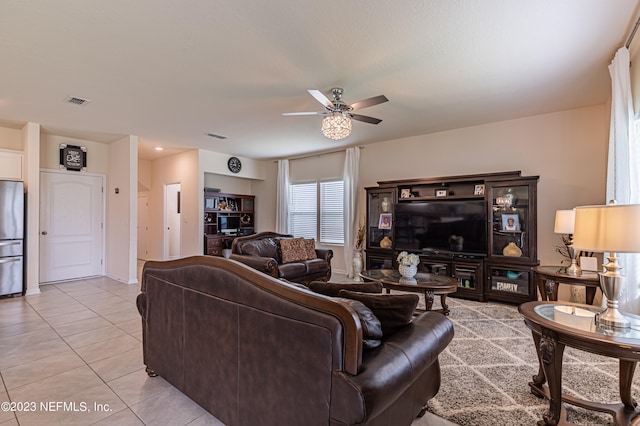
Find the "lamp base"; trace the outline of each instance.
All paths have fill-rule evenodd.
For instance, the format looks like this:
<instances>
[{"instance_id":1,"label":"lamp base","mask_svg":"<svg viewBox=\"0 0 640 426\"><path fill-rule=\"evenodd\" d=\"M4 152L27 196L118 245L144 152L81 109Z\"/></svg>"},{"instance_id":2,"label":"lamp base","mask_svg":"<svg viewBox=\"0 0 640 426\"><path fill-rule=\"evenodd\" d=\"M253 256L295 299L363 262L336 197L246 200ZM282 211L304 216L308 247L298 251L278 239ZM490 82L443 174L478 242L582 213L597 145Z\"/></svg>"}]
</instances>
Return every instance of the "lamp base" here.
<instances>
[{"instance_id":1,"label":"lamp base","mask_svg":"<svg viewBox=\"0 0 640 426\"><path fill-rule=\"evenodd\" d=\"M630 323L629 319L624 316L619 310L615 309L606 308L602 313L596 315L595 322L596 320L596 324L614 328L625 329L630 328Z\"/></svg>"},{"instance_id":2,"label":"lamp base","mask_svg":"<svg viewBox=\"0 0 640 426\"><path fill-rule=\"evenodd\" d=\"M596 316L596 323L600 325L616 328L620 328L624 329L630 327L630 320L626 317L618 310L619 306L619 299L622 289L621 285L622 277L618 272L620 268L615 261L615 255L609 257L610 262L606 266L608 272L599 274L601 288L603 293L607 298L607 308L601 313Z\"/></svg>"},{"instance_id":3,"label":"lamp base","mask_svg":"<svg viewBox=\"0 0 640 426\"><path fill-rule=\"evenodd\" d=\"M582 273L582 269L577 265L576 254L576 253L571 242L570 244L566 245L567 251L570 257L571 262L570 266L567 267L566 272L569 275L576 276L580 276Z\"/></svg>"}]
</instances>

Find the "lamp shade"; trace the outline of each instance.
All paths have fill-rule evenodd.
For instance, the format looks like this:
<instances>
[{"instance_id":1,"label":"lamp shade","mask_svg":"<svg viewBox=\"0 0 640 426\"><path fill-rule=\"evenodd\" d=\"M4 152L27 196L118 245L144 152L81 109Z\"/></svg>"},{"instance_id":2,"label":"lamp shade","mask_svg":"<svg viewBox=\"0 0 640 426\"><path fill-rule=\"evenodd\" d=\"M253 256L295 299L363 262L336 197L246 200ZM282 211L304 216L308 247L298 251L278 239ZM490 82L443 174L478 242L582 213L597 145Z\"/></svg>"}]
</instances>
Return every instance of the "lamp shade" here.
<instances>
[{"instance_id":1,"label":"lamp shade","mask_svg":"<svg viewBox=\"0 0 640 426\"><path fill-rule=\"evenodd\" d=\"M557 210L555 218L554 233L565 234L574 234L575 210Z\"/></svg>"},{"instance_id":2,"label":"lamp shade","mask_svg":"<svg viewBox=\"0 0 640 426\"><path fill-rule=\"evenodd\" d=\"M640 252L640 205L615 205L583 206L575 208L575 224L573 240L573 244L576 249L595 252L629 253Z\"/></svg>"}]
</instances>

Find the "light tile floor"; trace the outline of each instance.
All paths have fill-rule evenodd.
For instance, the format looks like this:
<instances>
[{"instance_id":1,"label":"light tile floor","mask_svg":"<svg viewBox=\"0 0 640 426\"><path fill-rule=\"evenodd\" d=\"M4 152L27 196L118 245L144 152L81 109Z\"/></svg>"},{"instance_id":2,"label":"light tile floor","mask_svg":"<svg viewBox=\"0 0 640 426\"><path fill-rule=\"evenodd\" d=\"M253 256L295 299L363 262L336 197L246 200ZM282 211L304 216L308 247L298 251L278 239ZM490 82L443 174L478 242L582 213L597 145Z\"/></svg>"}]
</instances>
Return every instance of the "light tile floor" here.
<instances>
[{"instance_id":1,"label":"light tile floor","mask_svg":"<svg viewBox=\"0 0 640 426\"><path fill-rule=\"evenodd\" d=\"M142 362L141 322L134 302L139 290L138 285L127 285L105 277L88 279L41 286L41 294L0 300L0 374L2 381L0 389L0 425L191 425L222 425L220 422L161 378L148 378ZM414 425L443 426L450 423L428 413L424 418L415 420Z\"/></svg>"}]
</instances>

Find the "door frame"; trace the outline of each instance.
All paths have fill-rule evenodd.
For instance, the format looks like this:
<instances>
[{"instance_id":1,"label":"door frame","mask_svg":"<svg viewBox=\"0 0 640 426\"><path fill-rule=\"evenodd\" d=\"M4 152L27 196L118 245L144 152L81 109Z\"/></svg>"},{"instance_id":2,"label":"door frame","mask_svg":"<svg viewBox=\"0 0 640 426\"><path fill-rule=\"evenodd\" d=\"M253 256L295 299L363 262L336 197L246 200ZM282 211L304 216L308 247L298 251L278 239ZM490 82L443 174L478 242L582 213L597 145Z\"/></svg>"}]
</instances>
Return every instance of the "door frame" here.
<instances>
[{"instance_id":1,"label":"door frame","mask_svg":"<svg viewBox=\"0 0 640 426\"><path fill-rule=\"evenodd\" d=\"M137 199L138 209L137 227L138 231L138 242L136 251L137 259L142 260L148 260L149 258L148 252L149 248L148 240L149 226L149 216L148 214L149 210L148 206L150 195L146 194L144 195L138 195ZM140 241L140 199L143 198L146 200L146 205L144 209L145 219L146 222L145 239L144 243L145 253L144 257L140 257L139 249Z\"/></svg>"},{"instance_id":2,"label":"door frame","mask_svg":"<svg viewBox=\"0 0 640 426\"><path fill-rule=\"evenodd\" d=\"M171 182L164 184L164 200L163 223L163 259L168 260L173 259L169 256L170 254L170 240L168 226L169 222L168 211L168 188L175 185L179 185L179 189L180 197L182 191L181 182ZM182 257L182 230L181 215L178 220L179 220L180 229L179 230L178 241L180 254L177 258ZM177 213L180 215L180 212Z\"/></svg>"},{"instance_id":3,"label":"door frame","mask_svg":"<svg viewBox=\"0 0 640 426\"><path fill-rule=\"evenodd\" d=\"M102 205L101 218L101 236L102 240L101 249L101 259L102 257L100 276L106 276L106 215L106 197L105 190L106 175L98 173L78 172L74 172L65 170L49 169L40 168L38 176L39 180L43 178L41 176L43 172L55 174L61 174L77 176L97 177L100 178L102 187L101 196ZM39 271L38 276L38 282L41 286L40 278L43 265L42 265L40 257L41 248L38 242L38 267ZM39 224L40 222L40 212L38 211ZM38 199L40 200L42 194L38 194ZM40 234L40 229L38 229L38 237ZM64 280L67 281L71 281L76 279ZM45 285L50 283L48 281Z\"/></svg>"}]
</instances>

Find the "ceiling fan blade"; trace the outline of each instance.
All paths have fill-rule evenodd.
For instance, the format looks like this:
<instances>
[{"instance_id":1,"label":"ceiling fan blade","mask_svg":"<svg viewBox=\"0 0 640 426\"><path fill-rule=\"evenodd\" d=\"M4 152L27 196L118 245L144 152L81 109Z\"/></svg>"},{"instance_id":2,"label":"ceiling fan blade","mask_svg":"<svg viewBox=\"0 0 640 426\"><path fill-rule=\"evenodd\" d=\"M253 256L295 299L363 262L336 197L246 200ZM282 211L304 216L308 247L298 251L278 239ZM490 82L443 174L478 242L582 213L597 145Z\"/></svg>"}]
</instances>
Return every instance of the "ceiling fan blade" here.
<instances>
[{"instance_id":1,"label":"ceiling fan blade","mask_svg":"<svg viewBox=\"0 0 640 426\"><path fill-rule=\"evenodd\" d=\"M283 116L293 116L312 115L317 115L325 113L323 112L290 112L286 113L282 113Z\"/></svg>"},{"instance_id":2,"label":"ceiling fan blade","mask_svg":"<svg viewBox=\"0 0 640 426\"><path fill-rule=\"evenodd\" d=\"M313 89L309 89L308 91L314 98L328 109L332 109L335 108L334 104L321 92L319 90Z\"/></svg>"},{"instance_id":3,"label":"ceiling fan blade","mask_svg":"<svg viewBox=\"0 0 640 426\"><path fill-rule=\"evenodd\" d=\"M349 114L349 115L352 119L372 124L378 124L383 120L372 117L358 114Z\"/></svg>"},{"instance_id":4,"label":"ceiling fan blade","mask_svg":"<svg viewBox=\"0 0 640 426\"><path fill-rule=\"evenodd\" d=\"M377 96L362 100L354 103L350 105L351 109L354 110L362 109L368 107L376 105L382 103L387 102L388 100L385 95L381 95Z\"/></svg>"}]
</instances>

